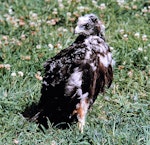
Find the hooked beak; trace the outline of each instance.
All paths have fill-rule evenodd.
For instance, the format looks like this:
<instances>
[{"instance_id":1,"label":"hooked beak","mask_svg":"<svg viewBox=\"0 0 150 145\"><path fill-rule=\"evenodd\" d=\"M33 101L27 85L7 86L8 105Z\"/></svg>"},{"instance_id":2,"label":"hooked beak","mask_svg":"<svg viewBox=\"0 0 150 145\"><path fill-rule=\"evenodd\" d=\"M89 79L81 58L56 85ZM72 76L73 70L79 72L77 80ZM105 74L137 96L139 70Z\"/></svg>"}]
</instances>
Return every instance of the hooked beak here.
<instances>
[{"instance_id":1,"label":"hooked beak","mask_svg":"<svg viewBox=\"0 0 150 145\"><path fill-rule=\"evenodd\" d=\"M74 31L74 35L76 35L77 34L75 30Z\"/></svg>"},{"instance_id":2,"label":"hooked beak","mask_svg":"<svg viewBox=\"0 0 150 145\"><path fill-rule=\"evenodd\" d=\"M74 34L79 34L80 32L79 31L79 27L77 26L74 31Z\"/></svg>"}]
</instances>

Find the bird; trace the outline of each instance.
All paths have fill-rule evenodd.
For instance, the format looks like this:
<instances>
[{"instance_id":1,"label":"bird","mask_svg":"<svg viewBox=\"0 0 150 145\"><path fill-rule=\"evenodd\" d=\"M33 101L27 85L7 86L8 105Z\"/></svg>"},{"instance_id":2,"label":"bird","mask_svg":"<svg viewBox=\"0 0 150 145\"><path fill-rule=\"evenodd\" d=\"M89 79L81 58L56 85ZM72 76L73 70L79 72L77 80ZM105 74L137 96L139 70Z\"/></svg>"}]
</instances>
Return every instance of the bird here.
<instances>
[{"instance_id":1,"label":"bird","mask_svg":"<svg viewBox=\"0 0 150 145\"><path fill-rule=\"evenodd\" d=\"M113 80L112 55L110 48L105 39L105 26L98 17L94 14L86 14L78 18L76 28L75 26L74 32L77 37L73 43L68 47L62 50L57 54L51 58L47 60L44 64L44 74L42 82L41 91L41 96L38 105L38 113L32 117L32 120L36 120L40 124L48 128L48 120L53 123L57 125L58 124L77 122L77 126L82 133L86 122L86 118L88 111L93 105L99 94L105 92L105 88L109 88L111 85Z\"/></svg>"}]
</instances>

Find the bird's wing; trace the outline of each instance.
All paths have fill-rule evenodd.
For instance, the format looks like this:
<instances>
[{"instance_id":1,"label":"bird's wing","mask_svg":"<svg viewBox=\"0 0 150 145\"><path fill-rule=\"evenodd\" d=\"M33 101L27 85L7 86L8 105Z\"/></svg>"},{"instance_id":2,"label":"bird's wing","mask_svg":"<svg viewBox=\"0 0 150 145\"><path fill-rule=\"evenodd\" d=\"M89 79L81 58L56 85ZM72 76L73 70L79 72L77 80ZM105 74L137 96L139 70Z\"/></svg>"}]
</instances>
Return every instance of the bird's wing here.
<instances>
[{"instance_id":1,"label":"bird's wing","mask_svg":"<svg viewBox=\"0 0 150 145\"><path fill-rule=\"evenodd\" d=\"M48 85L50 85L54 87L57 85L65 85L66 95L69 95L68 96L73 94L74 90L74 89L79 88L78 85L82 83L82 87L87 87L87 90L92 87L91 92L97 88L96 94L98 94L100 90L102 93L104 90L104 86L106 85L110 86L110 85L112 81L112 76L113 74L111 64L112 59L109 47L102 39L96 36L97 37L90 37L89 39L85 40L85 43L74 43L69 47L63 50L45 63L45 75L43 79L43 84ZM74 91L79 93L80 93L79 90ZM93 95L95 94L91 93L93 97Z\"/></svg>"},{"instance_id":2,"label":"bird's wing","mask_svg":"<svg viewBox=\"0 0 150 145\"><path fill-rule=\"evenodd\" d=\"M50 85L54 86L61 83L62 82L66 81L66 79L70 76L73 71L74 68L80 65L85 56L86 48L87 47L83 44L74 44L58 53L57 55L47 61L44 65L45 69L45 73L44 80L46 80L46 84L47 83Z\"/></svg>"}]
</instances>

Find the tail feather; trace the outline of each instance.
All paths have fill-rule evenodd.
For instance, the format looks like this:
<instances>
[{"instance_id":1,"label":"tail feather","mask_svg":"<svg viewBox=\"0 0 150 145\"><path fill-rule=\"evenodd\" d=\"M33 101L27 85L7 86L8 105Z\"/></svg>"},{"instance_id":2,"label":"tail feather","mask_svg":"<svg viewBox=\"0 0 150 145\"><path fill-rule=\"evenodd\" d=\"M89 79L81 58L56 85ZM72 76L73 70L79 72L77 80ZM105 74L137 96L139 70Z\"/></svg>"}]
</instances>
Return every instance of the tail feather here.
<instances>
[{"instance_id":1,"label":"tail feather","mask_svg":"<svg viewBox=\"0 0 150 145\"><path fill-rule=\"evenodd\" d=\"M39 116L42 111L40 110L38 105L34 103L32 105L25 108L24 112L22 112L22 114L27 120L31 121L35 121L36 123L36 119L37 120Z\"/></svg>"}]
</instances>

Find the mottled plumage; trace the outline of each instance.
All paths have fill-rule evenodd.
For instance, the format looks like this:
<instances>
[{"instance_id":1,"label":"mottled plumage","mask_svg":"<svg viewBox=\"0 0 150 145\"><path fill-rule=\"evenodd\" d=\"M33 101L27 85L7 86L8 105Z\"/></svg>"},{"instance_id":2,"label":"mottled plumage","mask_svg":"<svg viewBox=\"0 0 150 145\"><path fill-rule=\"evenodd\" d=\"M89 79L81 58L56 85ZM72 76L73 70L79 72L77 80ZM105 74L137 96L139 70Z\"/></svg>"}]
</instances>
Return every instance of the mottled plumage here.
<instances>
[{"instance_id":1,"label":"mottled plumage","mask_svg":"<svg viewBox=\"0 0 150 145\"><path fill-rule=\"evenodd\" d=\"M99 92L104 92L105 86L110 86L112 82L113 75L112 66L112 55L108 45L105 41L104 36L104 26L97 17L93 14L89 14L79 18L77 25L75 29L75 33L79 35L73 44L67 48L63 50L55 56L48 60L44 65L45 70L45 74L43 78L40 101L38 106L40 111L36 117L39 123L44 124L47 128L46 122L48 117L51 122L55 124L62 123L62 122L69 123L75 120L78 121L78 126L82 133L85 122L85 118L88 110L92 105L98 96Z\"/></svg>"}]
</instances>

